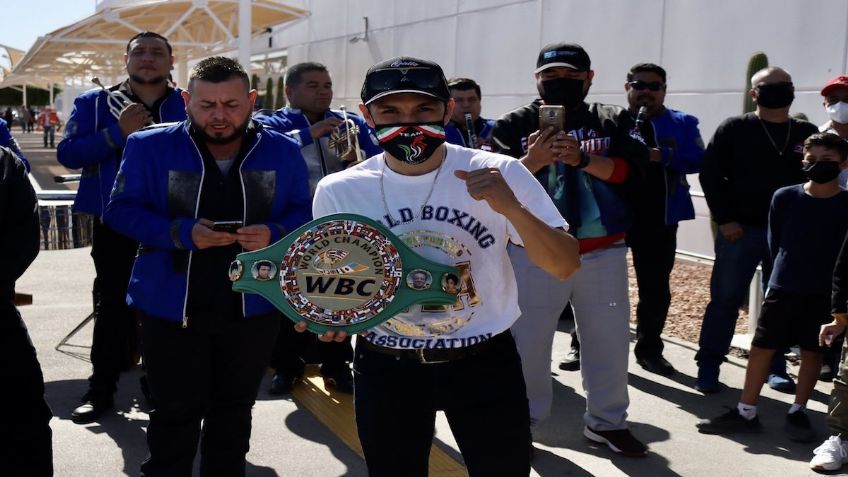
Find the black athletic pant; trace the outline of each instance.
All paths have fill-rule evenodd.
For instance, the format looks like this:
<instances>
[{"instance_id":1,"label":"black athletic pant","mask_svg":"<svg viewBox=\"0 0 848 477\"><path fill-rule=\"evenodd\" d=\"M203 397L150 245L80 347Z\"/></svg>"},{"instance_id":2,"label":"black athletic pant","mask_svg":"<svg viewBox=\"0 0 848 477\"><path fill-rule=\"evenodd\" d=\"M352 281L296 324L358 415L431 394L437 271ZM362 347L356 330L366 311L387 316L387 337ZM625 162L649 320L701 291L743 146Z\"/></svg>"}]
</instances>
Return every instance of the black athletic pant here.
<instances>
[{"instance_id":1,"label":"black athletic pant","mask_svg":"<svg viewBox=\"0 0 848 477\"><path fill-rule=\"evenodd\" d=\"M637 341L634 351L637 358L658 357L662 355L664 345L660 336L665 324L671 300L670 286L669 282L675 259L677 225L668 225L660 224L650 225L637 222L627 233L627 242L631 250L638 288L639 301L636 308L637 324Z\"/></svg>"},{"instance_id":2,"label":"black athletic pant","mask_svg":"<svg viewBox=\"0 0 848 477\"><path fill-rule=\"evenodd\" d=\"M191 476L192 464L200 441L200 476L240 477L245 475L245 456L248 451L251 431L251 413L260 383L267 367L274 341L280 326L279 314L275 312L253 317L221 320L212 326L191 325L206 317L191 317L185 329L181 323L144 315L142 319L142 342L150 392L157 409L151 412L147 438L150 455L141 465L141 475L146 477L169 476Z\"/></svg>"},{"instance_id":3,"label":"black athletic pant","mask_svg":"<svg viewBox=\"0 0 848 477\"><path fill-rule=\"evenodd\" d=\"M110 399L116 390L116 385L121 371L128 367L131 357L138 351L138 323L135 313L126 303L127 289L138 246L136 242L114 231L106 225L95 219L91 254L96 269L95 290L95 316L91 354L93 372L90 378L90 399Z\"/></svg>"},{"instance_id":4,"label":"black athletic pant","mask_svg":"<svg viewBox=\"0 0 848 477\"><path fill-rule=\"evenodd\" d=\"M42 372L25 325L17 309L9 302L3 300L0 304L0 367L0 378L4 391L0 393L0 407L7 412L0 430L0 438L4 443L0 448L0 474L12 477L40 477L53 475L52 456L52 434L49 424L52 414L44 398L45 391Z\"/></svg>"}]
</instances>

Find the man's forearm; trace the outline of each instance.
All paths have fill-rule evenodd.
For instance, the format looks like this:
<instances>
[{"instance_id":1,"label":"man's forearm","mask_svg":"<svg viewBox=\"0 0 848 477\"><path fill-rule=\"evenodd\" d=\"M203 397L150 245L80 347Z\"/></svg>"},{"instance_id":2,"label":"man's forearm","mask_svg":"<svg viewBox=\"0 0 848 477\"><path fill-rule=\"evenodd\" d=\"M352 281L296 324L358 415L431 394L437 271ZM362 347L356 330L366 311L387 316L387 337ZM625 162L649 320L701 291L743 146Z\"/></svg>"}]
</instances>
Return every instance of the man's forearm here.
<instances>
[{"instance_id":1,"label":"man's forearm","mask_svg":"<svg viewBox=\"0 0 848 477\"><path fill-rule=\"evenodd\" d=\"M566 279L579 269L580 265L578 241L572 236L561 229L550 227L524 207L520 206L510 211L505 215L518 232L532 262L550 274L560 279Z\"/></svg>"}]
</instances>

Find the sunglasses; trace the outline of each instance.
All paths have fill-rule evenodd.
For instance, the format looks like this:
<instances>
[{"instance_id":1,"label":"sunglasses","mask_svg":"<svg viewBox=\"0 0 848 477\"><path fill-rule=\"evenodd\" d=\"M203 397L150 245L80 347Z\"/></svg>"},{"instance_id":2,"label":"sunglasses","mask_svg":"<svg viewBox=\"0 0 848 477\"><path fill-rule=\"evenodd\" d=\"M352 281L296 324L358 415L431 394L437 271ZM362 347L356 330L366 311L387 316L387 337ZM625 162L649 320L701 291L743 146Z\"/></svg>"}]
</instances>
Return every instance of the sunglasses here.
<instances>
[{"instance_id":1,"label":"sunglasses","mask_svg":"<svg viewBox=\"0 0 848 477\"><path fill-rule=\"evenodd\" d=\"M635 80L628 83L632 88L638 91L642 91L647 89L651 91L659 91L665 87L665 84L659 81L647 82L639 80Z\"/></svg>"},{"instance_id":2,"label":"sunglasses","mask_svg":"<svg viewBox=\"0 0 848 477\"><path fill-rule=\"evenodd\" d=\"M446 83L443 75L435 69L427 67L419 68L412 67L404 69L388 69L378 70L370 74L367 79L366 88L374 95L384 92L393 91L412 88L412 89L433 90L441 92L440 90L446 90Z\"/></svg>"}]
</instances>

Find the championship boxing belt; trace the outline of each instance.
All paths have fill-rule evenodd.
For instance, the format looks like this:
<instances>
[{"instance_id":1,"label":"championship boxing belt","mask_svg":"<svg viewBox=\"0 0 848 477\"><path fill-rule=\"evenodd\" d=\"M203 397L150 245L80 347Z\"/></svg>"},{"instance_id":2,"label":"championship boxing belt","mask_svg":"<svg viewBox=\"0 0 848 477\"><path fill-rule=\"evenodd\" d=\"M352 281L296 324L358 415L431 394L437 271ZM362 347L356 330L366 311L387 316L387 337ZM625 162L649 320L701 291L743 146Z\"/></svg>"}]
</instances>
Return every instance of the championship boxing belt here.
<instances>
[{"instance_id":1,"label":"championship boxing belt","mask_svg":"<svg viewBox=\"0 0 848 477\"><path fill-rule=\"evenodd\" d=\"M419 256L384 226L366 217L353 214L334 214L307 223L274 244L259 250L241 253L230 265L229 274L235 292L261 294L294 322L306 321L308 329L319 334L328 331L345 331L350 334L378 325L415 304L451 305L456 302L459 273L456 268L431 261Z\"/></svg>"}]
</instances>

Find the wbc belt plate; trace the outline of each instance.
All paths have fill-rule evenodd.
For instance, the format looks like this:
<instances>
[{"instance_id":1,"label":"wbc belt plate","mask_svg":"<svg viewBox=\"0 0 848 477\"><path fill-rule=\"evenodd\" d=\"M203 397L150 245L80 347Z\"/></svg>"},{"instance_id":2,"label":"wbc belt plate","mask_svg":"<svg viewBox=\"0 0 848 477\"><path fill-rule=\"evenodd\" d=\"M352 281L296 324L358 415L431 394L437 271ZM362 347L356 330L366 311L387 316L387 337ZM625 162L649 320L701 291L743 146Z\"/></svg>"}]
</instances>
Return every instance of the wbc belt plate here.
<instances>
[{"instance_id":1,"label":"wbc belt plate","mask_svg":"<svg viewBox=\"0 0 848 477\"><path fill-rule=\"evenodd\" d=\"M450 285L458 282L459 273L457 268L428 260L415 253L383 225L366 217L353 214L334 214L309 222L274 244L259 250L239 254L230 266L229 272L233 290L237 292L261 294L294 322L305 321L312 332L321 333L331 330L355 333L377 325L415 304L452 305L456 300L456 288Z\"/></svg>"}]
</instances>

